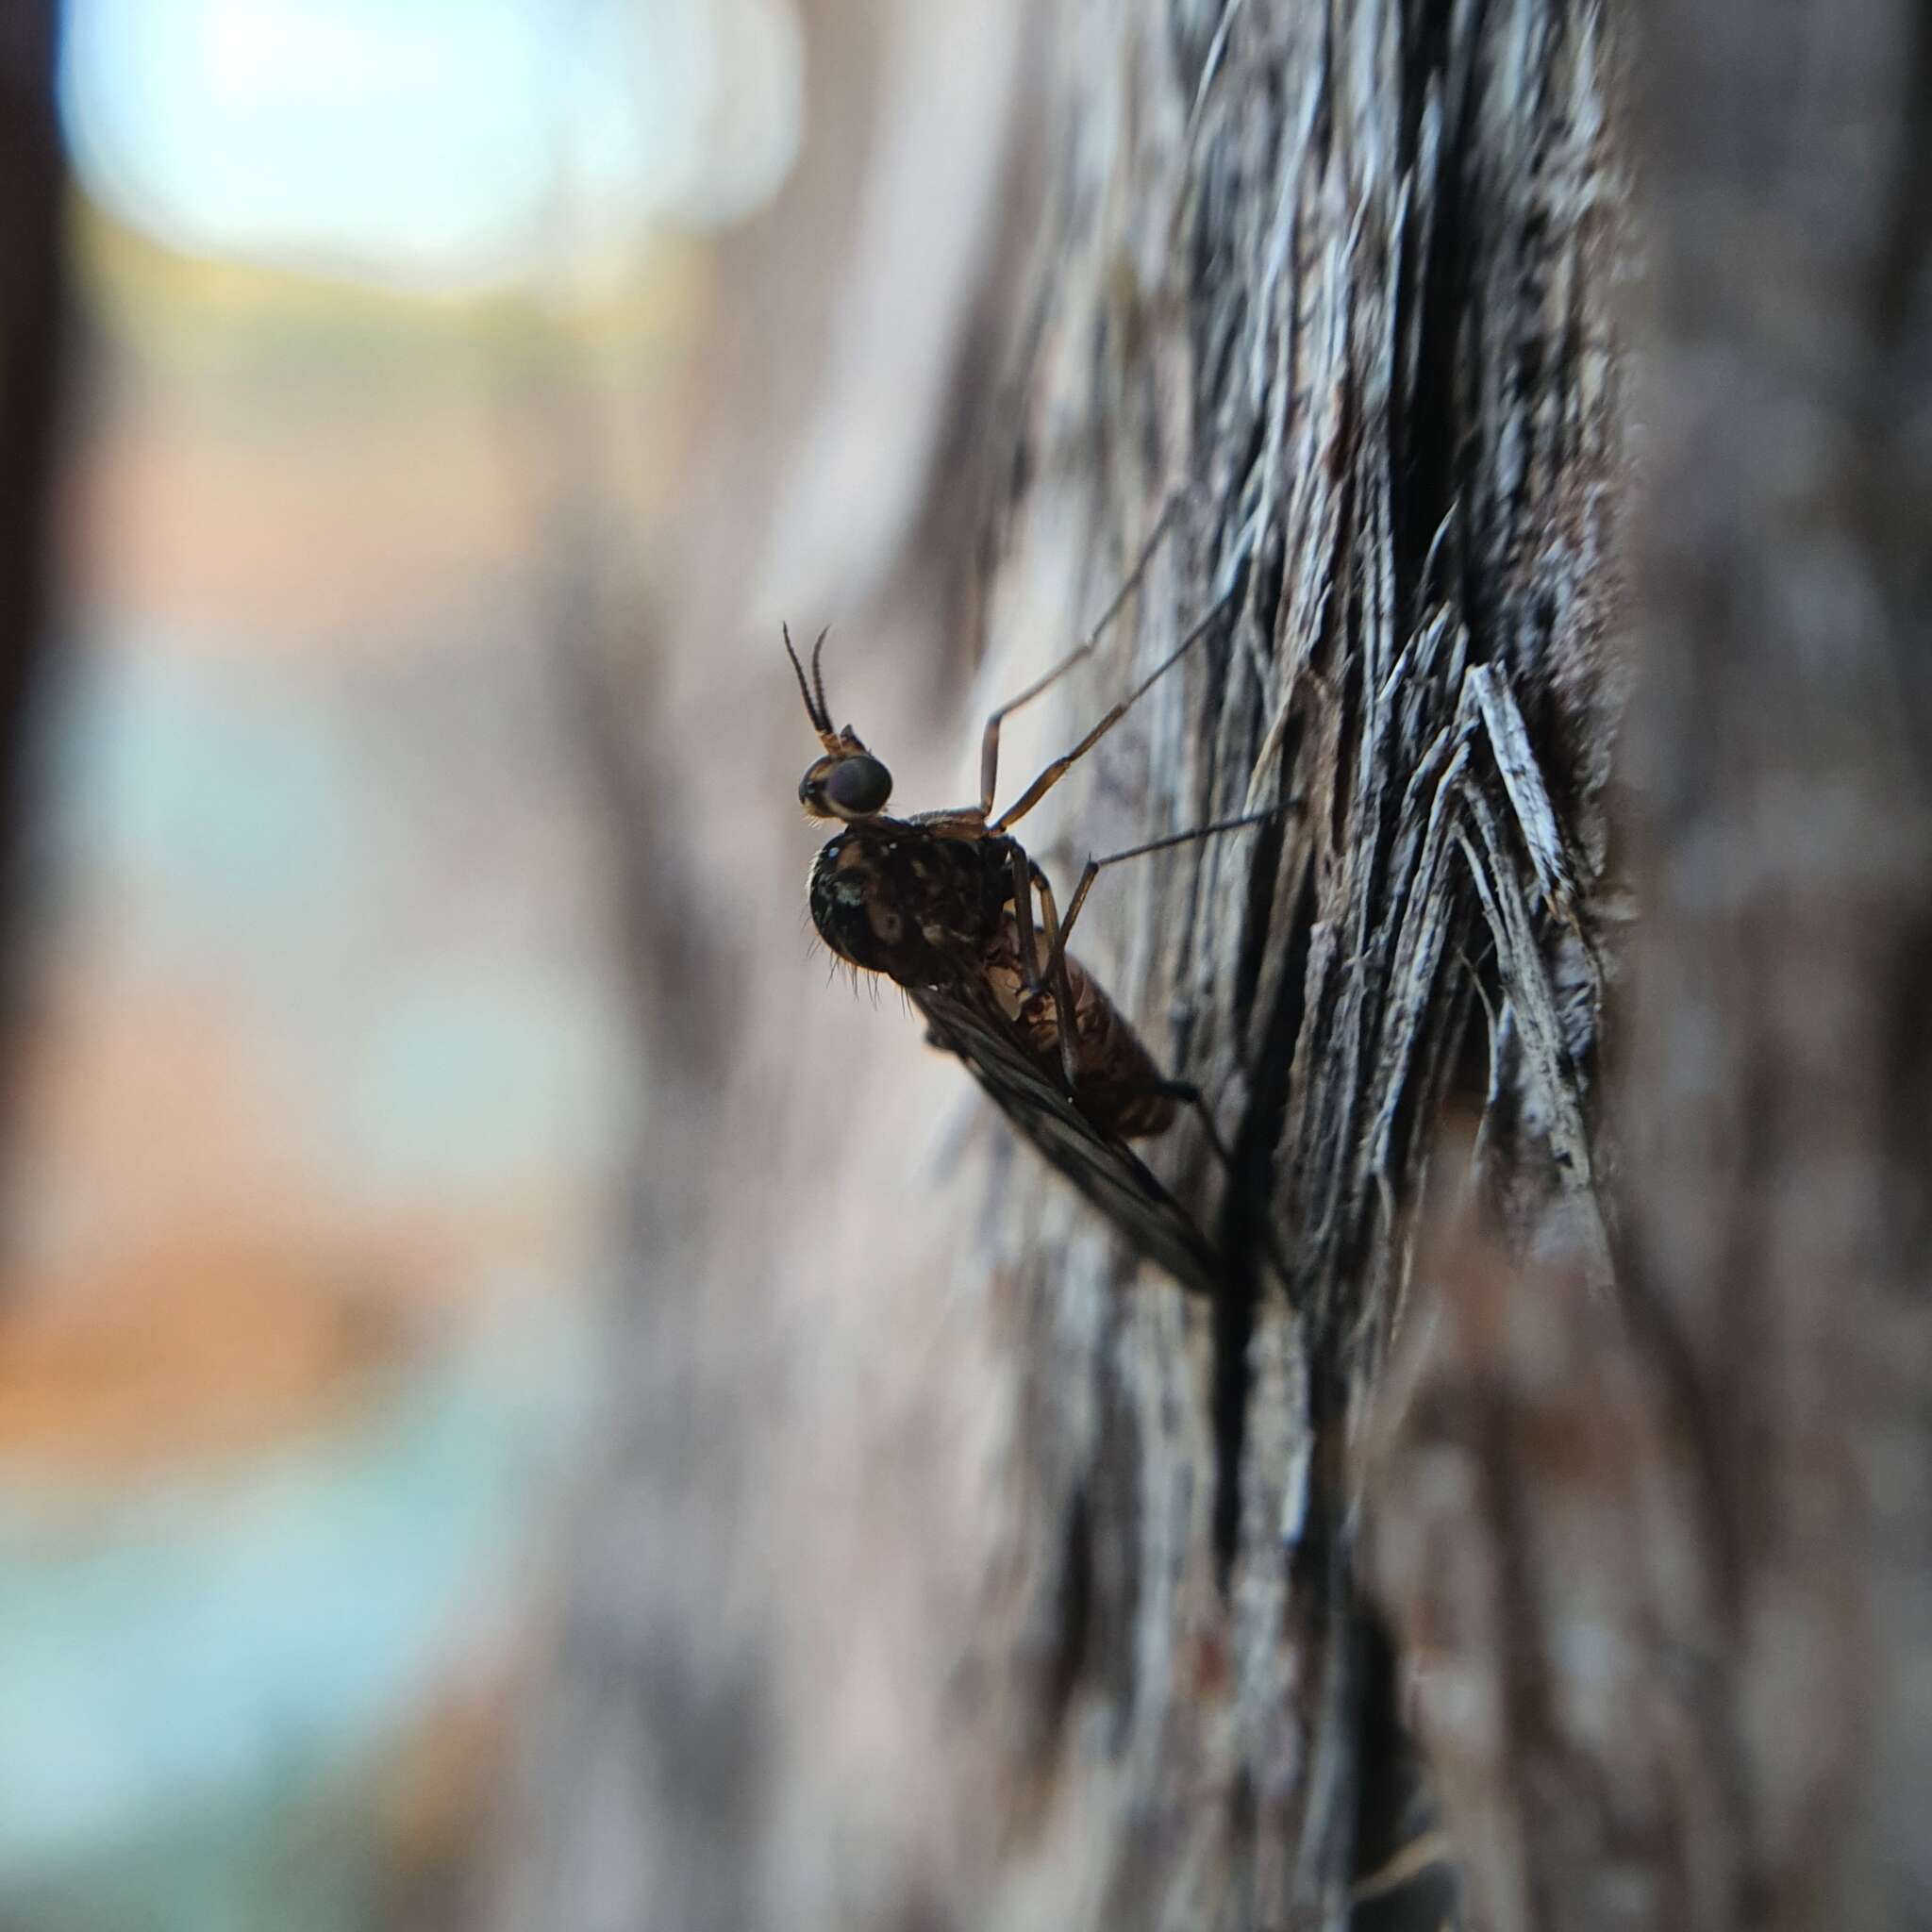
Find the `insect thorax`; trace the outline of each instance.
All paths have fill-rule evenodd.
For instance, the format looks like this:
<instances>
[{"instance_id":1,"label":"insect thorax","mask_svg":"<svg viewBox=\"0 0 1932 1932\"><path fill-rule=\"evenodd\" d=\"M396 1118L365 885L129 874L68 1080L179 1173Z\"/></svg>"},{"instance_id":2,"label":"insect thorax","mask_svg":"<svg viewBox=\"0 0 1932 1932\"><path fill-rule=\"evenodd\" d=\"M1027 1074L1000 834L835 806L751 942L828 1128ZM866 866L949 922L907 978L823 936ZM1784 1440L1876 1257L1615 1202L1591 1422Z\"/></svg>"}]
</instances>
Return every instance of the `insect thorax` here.
<instances>
[{"instance_id":1,"label":"insect thorax","mask_svg":"<svg viewBox=\"0 0 1932 1932\"><path fill-rule=\"evenodd\" d=\"M852 824L824 844L813 864L808 888L811 916L822 938L836 954L862 969L878 972L908 987L941 986L971 971L1000 929L1003 908L1011 901L1011 841L1003 838L948 839L908 821L872 820Z\"/></svg>"}]
</instances>

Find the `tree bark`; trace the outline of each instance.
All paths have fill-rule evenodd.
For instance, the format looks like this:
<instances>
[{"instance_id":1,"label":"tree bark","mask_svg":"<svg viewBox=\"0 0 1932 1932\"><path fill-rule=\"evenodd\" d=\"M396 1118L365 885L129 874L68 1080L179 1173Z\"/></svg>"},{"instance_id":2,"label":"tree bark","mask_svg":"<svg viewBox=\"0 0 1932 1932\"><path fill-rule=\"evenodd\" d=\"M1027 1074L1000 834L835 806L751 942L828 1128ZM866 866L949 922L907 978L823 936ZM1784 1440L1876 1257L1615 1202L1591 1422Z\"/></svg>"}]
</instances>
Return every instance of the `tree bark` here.
<instances>
[{"instance_id":1,"label":"tree bark","mask_svg":"<svg viewBox=\"0 0 1932 1932\"><path fill-rule=\"evenodd\" d=\"M1589 1151L1610 697L1605 650L1622 416L1608 311L1618 255L1604 23L1589 7L1171 8L1157 31L1090 11L1071 27L1048 123L1070 130L1052 208L1034 368L992 606L1093 608L1173 489L1185 490L1180 536L1137 608L1137 634L1069 705L1063 735L1163 655L1200 611L1227 601L1213 650L1093 780L1114 795L1081 813L1075 840L1103 848L1285 800L1298 808L1269 836L1186 850L1111 891L1100 929L1129 1011L1153 1017L1171 1062L1210 1094L1236 1168L1225 1194L1195 1145L1177 1171L1239 1265L1214 1307L1193 1306L1106 1246L1071 1245L1078 1216L1025 1164L994 1185L990 1224L1048 1227L1010 1259L1020 1298L1011 1358L1027 1421L1008 1479L1015 1633L997 1651L1017 1689L1007 1753L1041 1857L1077 1866L1100 1924L1330 1924L1405 1845L1406 1776L1380 1636L1360 1591L1361 1446L1402 1300L1434 1121L1458 1080L1490 1123L1483 1172L1502 1220L1603 1292L1610 1269ZM1031 532L1071 529L1089 581L1072 599L1031 587ZM1286 1255L1286 1281L1270 1278L1264 1235Z\"/></svg>"},{"instance_id":2,"label":"tree bark","mask_svg":"<svg viewBox=\"0 0 1932 1932\"><path fill-rule=\"evenodd\" d=\"M840 437L761 414L759 446L797 451L766 486L785 582L841 580L864 613L831 651L832 699L909 785L945 704L956 751L1080 634L1171 502L1173 527L1108 645L1007 739L1007 797L1215 610L1208 636L1024 827L1063 890L1079 858L1273 805L1275 823L1104 874L1078 946L1170 1070L1206 1091L1232 1172L1185 1125L1154 1159L1230 1258L1224 1292L1202 1300L1135 1259L887 1003L853 1009L797 970L795 852L754 816L630 831L652 1077L642 1290L617 1352L622 1406L530 1770L534 1823L505 1895L507 1923L580 1926L1297 1926L1441 1924L1452 1856L1480 1924L1827 1924L1874 1906L1858 1831L1874 1750L1923 1795L1912 1561L1876 1566L1847 1469L1862 1454L1902 1549L1924 1552L1924 1062L1908 1015L1925 976L1922 197L1905 10L1856 8L1866 39L1770 38L1739 5L1652 6L1642 91L1661 336L1641 651L1614 649L1625 455L1623 55L1594 4L1163 3L1059 9L1048 46L995 8L979 58L1040 82L1007 164L969 140L937 162L878 139L974 275L927 344L934 382L864 444L878 473L920 478L894 519L845 514ZM658 797L764 796L775 821L812 746L798 716L719 741L720 695L749 715L736 659L658 708ZM972 76L940 15L910 10L883 93ZM1615 870L1606 801L1630 665L1643 674L1631 855ZM1603 1023L1633 898L1648 921L1617 1002L1620 1132L1602 1120ZM961 456L986 423L991 499L962 597ZM1779 251L1753 254L1744 205L1773 161ZM940 671L970 608L988 642L970 693ZM1875 210L1852 191L1856 135L1892 170ZM788 543L786 501L818 493L813 544ZM827 339L869 335L862 273ZM1017 345L1014 378L988 404L996 344ZM772 718L796 701L772 645Z\"/></svg>"},{"instance_id":3,"label":"tree bark","mask_svg":"<svg viewBox=\"0 0 1932 1932\"><path fill-rule=\"evenodd\" d=\"M1381 1491L1382 1569L1424 1676L1424 1720L1491 1924L1544 1927L1923 1924L1932 1905L1926 1677L1928 1505L1924 991L1932 959L1932 717L1926 612L1931 133L1925 108L1932 41L1923 10L1879 1L1831 8L1654 3L1641 18L1642 228L1656 266L1649 321L1647 506L1635 549L1637 701L1631 723L1630 858L1641 908L1618 1024L1622 1305L1596 1306L1556 1270L1514 1268L1468 1228L1446 1241L1441 1324Z\"/></svg>"}]
</instances>

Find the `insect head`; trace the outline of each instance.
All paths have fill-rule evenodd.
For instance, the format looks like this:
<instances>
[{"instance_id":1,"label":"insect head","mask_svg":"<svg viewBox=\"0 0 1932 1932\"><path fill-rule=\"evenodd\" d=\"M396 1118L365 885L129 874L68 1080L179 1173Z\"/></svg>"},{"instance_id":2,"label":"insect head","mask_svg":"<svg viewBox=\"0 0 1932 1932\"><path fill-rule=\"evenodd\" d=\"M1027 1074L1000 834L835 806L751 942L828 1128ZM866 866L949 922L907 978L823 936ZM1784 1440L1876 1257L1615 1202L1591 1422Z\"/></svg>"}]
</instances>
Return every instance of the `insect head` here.
<instances>
[{"instance_id":1,"label":"insect head","mask_svg":"<svg viewBox=\"0 0 1932 1932\"><path fill-rule=\"evenodd\" d=\"M787 627L783 637L808 715L825 752L808 767L799 785L799 798L808 817L850 822L874 817L883 810L891 793L891 775L884 764L872 756L849 725L834 731L823 686L821 654L827 632L822 630L811 652L810 679L792 646Z\"/></svg>"}]
</instances>

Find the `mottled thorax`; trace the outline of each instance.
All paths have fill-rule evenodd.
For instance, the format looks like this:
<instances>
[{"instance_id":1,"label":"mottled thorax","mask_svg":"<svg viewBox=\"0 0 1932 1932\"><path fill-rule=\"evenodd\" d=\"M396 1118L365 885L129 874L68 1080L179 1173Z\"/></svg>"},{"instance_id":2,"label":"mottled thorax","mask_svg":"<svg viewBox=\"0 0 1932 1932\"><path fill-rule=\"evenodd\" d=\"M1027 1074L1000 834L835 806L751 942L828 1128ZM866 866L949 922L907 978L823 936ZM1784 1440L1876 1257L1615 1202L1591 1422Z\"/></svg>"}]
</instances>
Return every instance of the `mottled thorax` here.
<instances>
[{"instance_id":1,"label":"mottled thorax","mask_svg":"<svg viewBox=\"0 0 1932 1932\"><path fill-rule=\"evenodd\" d=\"M974 973L1011 897L1011 846L1004 838L967 840L941 836L914 822L879 819L852 824L823 845L812 866L808 894L814 926L834 953L862 969L881 973L907 987L947 985Z\"/></svg>"}]
</instances>

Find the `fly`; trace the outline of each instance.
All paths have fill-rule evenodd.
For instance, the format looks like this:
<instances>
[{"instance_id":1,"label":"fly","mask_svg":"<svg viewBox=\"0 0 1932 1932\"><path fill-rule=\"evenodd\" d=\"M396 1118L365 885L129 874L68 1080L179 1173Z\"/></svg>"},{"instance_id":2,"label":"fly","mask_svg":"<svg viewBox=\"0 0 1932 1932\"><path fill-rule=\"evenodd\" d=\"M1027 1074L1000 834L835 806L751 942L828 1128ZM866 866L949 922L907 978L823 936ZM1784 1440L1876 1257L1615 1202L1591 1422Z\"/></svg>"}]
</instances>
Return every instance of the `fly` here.
<instances>
[{"instance_id":1,"label":"fly","mask_svg":"<svg viewBox=\"0 0 1932 1932\"><path fill-rule=\"evenodd\" d=\"M1163 516L1140 561L1097 625L1069 655L988 718L983 737L978 804L900 818L887 814L892 776L848 724L835 729L822 675L823 632L807 667L784 635L806 709L824 749L801 778L798 796L808 816L841 824L817 854L808 883L810 912L818 933L840 958L898 983L926 1021L928 1041L959 1057L1019 1131L1141 1250L1194 1291L1214 1294L1227 1279L1223 1258L1127 1143L1167 1131L1184 1104L1195 1107L1224 1166L1227 1158L1198 1090L1167 1077L1094 975L1068 949L1068 941L1095 879L1108 866L1204 837L1266 822L1272 811L1223 822L1089 860L1062 918L1048 877L1010 830L1209 628L1222 612L1217 604L1156 668L1068 752L1051 762L1007 810L994 816L1000 727L1005 718L1046 691L1093 651L1140 576L1167 520Z\"/></svg>"}]
</instances>

